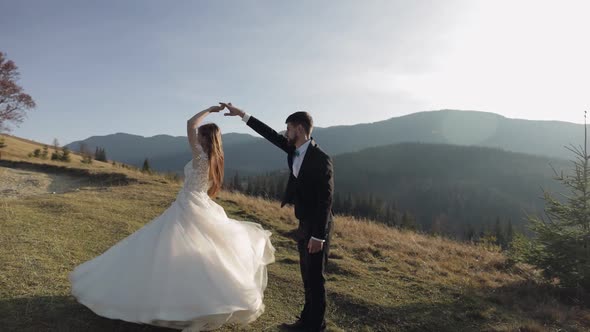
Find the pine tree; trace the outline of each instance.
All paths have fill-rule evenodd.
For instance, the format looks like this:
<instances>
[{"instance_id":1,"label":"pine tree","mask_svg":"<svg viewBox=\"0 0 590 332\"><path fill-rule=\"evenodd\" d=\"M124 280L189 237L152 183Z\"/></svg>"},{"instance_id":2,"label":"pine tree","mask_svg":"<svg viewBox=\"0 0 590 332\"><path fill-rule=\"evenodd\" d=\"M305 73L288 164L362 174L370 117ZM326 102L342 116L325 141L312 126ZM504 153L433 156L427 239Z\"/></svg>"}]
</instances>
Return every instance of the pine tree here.
<instances>
[{"instance_id":1,"label":"pine tree","mask_svg":"<svg viewBox=\"0 0 590 332\"><path fill-rule=\"evenodd\" d=\"M345 198L343 203L342 210L341 212L344 214L352 215L352 197L351 193L348 193Z\"/></svg>"},{"instance_id":2,"label":"pine tree","mask_svg":"<svg viewBox=\"0 0 590 332\"><path fill-rule=\"evenodd\" d=\"M536 236L533 240L532 262L544 271L545 276L549 278L558 278L563 286L580 288L590 290L590 170L587 146L586 112L585 111L584 146L577 147L573 145L565 147L575 155L573 175L558 174L555 170L556 179L565 185L570 191L569 195L562 195L562 201L556 198L550 193L544 190L545 210L545 218L533 215L528 218L530 225Z\"/></svg>"},{"instance_id":3,"label":"pine tree","mask_svg":"<svg viewBox=\"0 0 590 332\"><path fill-rule=\"evenodd\" d=\"M151 167L150 167L148 158L145 158L144 162L143 163L142 169L141 171L145 173L151 173Z\"/></svg>"},{"instance_id":4,"label":"pine tree","mask_svg":"<svg viewBox=\"0 0 590 332\"><path fill-rule=\"evenodd\" d=\"M376 220L383 221L385 220L386 212L386 207L384 202L382 198L380 197L376 197L374 201L374 206L375 212L374 210L375 218Z\"/></svg>"},{"instance_id":5,"label":"pine tree","mask_svg":"<svg viewBox=\"0 0 590 332\"><path fill-rule=\"evenodd\" d=\"M275 183L275 193L274 198L277 199L281 199L284 189L283 185L282 180L277 179Z\"/></svg>"},{"instance_id":6,"label":"pine tree","mask_svg":"<svg viewBox=\"0 0 590 332\"><path fill-rule=\"evenodd\" d=\"M394 227L398 225L398 219L397 212L394 207L393 204L388 203L387 205L386 212L387 210L385 219L387 225Z\"/></svg>"},{"instance_id":7,"label":"pine tree","mask_svg":"<svg viewBox=\"0 0 590 332\"><path fill-rule=\"evenodd\" d=\"M246 194L251 195L253 195L254 189L252 177L248 177L246 189Z\"/></svg>"},{"instance_id":8,"label":"pine tree","mask_svg":"<svg viewBox=\"0 0 590 332\"><path fill-rule=\"evenodd\" d=\"M236 172L233 178L232 187L232 189L238 191L242 191L242 189L240 181L240 177L238 172Z\"/></svg>"},{"instance_id":9,"label":"pine tree","mask_svg":"<svg viewBox=\"0 0 590 332\"><path fill-rule=\"evenodd\" d=\"M105 149L100 147L96 147L94 159L98 161L108 162L107 161Z\"/></svg>"},{"instance_id":10,"label":"pine tree","mask_svg":"<svg viewBox=\"0 0 590 332\"><path fill-rule=\"evenodd\" d=\"M41 158L43 159L47 159L48 157L48 146L46 145L45 144L41 153Z\"/></svg>"},{"instance_id":11,"label":"pine tree","mask_svg":"<svg viewBox=\"0 0 590 332\"><path fill-rule=\"evenodd\" d=\"M70 152L69 148L64 146L65 147L62 147L61 161L68 162L70 162L71 161Z\"/></svg>"},{"instance_id":12,"label":"pine tree","mask_svg":"<svg viewBox=\"0 0 590 332\"><path fill-rule=\"evenodd\" d=\"M493 233L496 239L496 244L502 247L503 248L505 248L507 244L506 241L506 235L505 237L504 231L501 225L500 218L496 216L496 220Z\"/></svg>"},{"instance_id":13,"label":"pine tree","mask_svg":"<svg viewBox=\"0 0 590 332\"><path fill-rule=\"evenodd\" d=\"M337 213L341 213L342 211L342 204L341 197L339 193L335 193L334 195L333 210Z\"/></svg>"},{"instance_id":14,"label":"pine tree","mask_svg":"<svg viewBox=\"0 0 590 332\"><path fill-rule=\"evenodd\" d=\"M466 241L473 242L475 241L476 236L476 232L472 224L468 223L466 227L465 233L464 237Z\"/></svg>"},{"instance_id":15,"label":"pine tree","mask_svg":"<svg viewBox=\"0 0 590 332\"><path fill-rule=\"evenodd\" d=\"M507 246L510 246L514 238L514 230L511 219L509 219L506 228L506 233L505 231L506 236L506 240Z\"/></svg>"}]
</instances>

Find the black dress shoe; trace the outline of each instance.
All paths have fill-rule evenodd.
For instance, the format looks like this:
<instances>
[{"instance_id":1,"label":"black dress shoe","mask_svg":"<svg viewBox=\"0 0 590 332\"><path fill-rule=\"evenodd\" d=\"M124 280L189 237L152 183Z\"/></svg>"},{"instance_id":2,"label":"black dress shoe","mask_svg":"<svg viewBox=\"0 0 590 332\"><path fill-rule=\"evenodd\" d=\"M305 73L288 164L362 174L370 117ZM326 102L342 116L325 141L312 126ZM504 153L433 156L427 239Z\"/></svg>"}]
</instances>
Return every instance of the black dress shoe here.
<instances>
[{"instance_id":1,"label":"black dress shoe","mask_svg":"<svg viewBox=\"0 0 590 332\"><path fill-rule=\"evenodd\" d=\"M290 331L304 331L306 330L304 321L299 318L294 322L292 323L282 323L280 327L285 330Z\"/></svg>"}]
</instances>

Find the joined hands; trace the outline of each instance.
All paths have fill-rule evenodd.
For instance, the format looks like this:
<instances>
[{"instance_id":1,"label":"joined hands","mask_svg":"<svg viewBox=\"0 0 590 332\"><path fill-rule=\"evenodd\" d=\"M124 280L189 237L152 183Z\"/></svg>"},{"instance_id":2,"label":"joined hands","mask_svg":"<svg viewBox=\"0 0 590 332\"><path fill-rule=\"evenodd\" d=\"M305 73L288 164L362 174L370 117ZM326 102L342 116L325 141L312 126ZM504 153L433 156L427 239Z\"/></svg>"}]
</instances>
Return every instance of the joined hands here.
<instances>
[{"instance_id":1,"label":"joined hands","mask_svg":"<svg viewBox=\"0 0 590 332\"><path fill-rule=\"evenodd\" d=\"M227 109L227 113L224 113L224 116L238 116L243 117L245 114L245 112L238 108L234 106L233 106L231 102L227 103L221 102L219 103L221 106L221 110L226 109Z\"/></svg>"}]
</instances>

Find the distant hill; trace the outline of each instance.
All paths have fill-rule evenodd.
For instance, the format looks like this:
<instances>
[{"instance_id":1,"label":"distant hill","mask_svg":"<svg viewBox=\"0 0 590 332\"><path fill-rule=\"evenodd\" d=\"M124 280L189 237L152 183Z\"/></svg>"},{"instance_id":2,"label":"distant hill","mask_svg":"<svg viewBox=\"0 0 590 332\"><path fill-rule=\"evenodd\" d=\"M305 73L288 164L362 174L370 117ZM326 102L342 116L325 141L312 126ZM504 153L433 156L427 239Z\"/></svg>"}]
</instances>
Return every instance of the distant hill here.
<instances>
[{"instance_id":1,"label":"distant hill","mask_svg":"<svg viewBox=\"0 0 590 332\"><path fill-rule=\"evenodd\" d=\"M312 136L326 152L332 155L358 151L367 148L405 142L414 142L493 147L515 152L519 152L557 158L568 158L568 153L562 146L583 141L583 125L556 121L542 121L511 119L492 113L472 111L443 110L416 113L378 122L345 126L338 126L315 129ZM155 169L165 171L180 171L191 154L185 137L162 135L147 137L119 133L114 135L96 136L68 144L71 149L77 150L80 142L85 142L92 151L95 146L105 147L109 158L139 166L147 156ZM226 159L226 174L238 170L243 173L261 172L286 168L285 156L272 145L260 138L246 134L231 133L223 136ZM281 131L285 128L274 128Z\"/></svg>"}]
</instances>

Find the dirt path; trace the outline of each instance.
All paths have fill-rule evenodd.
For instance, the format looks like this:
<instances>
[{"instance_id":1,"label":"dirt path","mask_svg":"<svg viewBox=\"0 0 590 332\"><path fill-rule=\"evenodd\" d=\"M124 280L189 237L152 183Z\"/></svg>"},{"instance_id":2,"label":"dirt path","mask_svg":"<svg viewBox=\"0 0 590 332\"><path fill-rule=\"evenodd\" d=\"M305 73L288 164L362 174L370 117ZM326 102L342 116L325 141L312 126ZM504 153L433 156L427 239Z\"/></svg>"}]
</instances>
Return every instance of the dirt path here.
<instances>
[{"instance_id":1,"label":"dirt path","mask_svg":"<svg viewBox=\"0 0 590 332\"><path fill-rule=\"evenodd\" d=\"M58 194L75 190L80 188L81 186L88 185L88 180L66 175L45 173L40 171L26 170L0 167L0 198L16 198L24 196L52 193Z\"/></svg>"}]
</instances>

